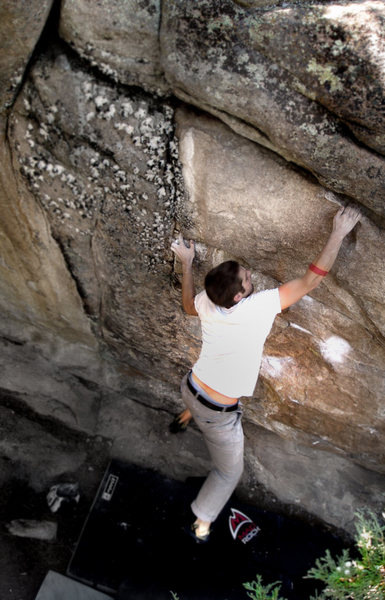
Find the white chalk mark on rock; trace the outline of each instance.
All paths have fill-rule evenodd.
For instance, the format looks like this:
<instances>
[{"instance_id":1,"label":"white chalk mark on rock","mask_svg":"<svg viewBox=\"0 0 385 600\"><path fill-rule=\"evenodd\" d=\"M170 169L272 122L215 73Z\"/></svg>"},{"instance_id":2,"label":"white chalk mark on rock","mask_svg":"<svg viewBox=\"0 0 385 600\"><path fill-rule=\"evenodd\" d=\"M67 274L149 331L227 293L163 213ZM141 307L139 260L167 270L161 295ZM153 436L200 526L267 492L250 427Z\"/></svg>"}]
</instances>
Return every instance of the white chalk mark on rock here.
<instances>
[{"instance_id":1,"label":"white chalk mark on rock","mask_svg":"<svg viewBox=\"0 0 385 600\"><path fill-rule=\"evenodd\" d=\"M295 323L291 322L290 321L289 325L294 328L298 330L306 333L310 335L314 335L311 333L312 332L308 330Z\"/></svg>"},{"instance_id":2,"label":"white chalk mark on rock","mask_svg":"<svg viewBox=\"0 0 385 600\"><path fill-rule=\"evenodd\" d=\"M287 368L293 365L295 361L290 357L277 357L265 355L262 359L261 368L261 374L264 376L269 376L275 378L280 377Z\"/></svg>"},{"instance_id":3,"label":"white chalk mark on rock","mask_svg":"<svg viewBox=\"0 0 385 600\"><path fill-rule=\"evenodd\" d=\"M349 343L344 339L338 336L331 336L325 341L319 344L322 356L327 361L332 364L342 364L349 353L352 349Z\"/></svg>"}]
</instances>

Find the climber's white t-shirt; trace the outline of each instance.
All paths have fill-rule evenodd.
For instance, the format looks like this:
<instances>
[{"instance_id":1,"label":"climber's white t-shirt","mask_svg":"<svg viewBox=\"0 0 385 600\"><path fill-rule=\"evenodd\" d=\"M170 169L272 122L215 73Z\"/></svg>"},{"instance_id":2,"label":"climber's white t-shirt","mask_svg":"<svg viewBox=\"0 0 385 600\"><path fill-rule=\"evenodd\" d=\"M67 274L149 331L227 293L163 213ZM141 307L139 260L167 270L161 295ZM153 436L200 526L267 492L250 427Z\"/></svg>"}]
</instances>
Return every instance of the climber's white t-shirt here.
<instances>
[{"instance_id":1,"label":"climber's white t-shirt","mask_svg":"<svg viewBox=\"0 0 385 600\"><path fill-rule=\"evenodd\" d=\"M219 393L233 398L243 396L252 396L255 387L260 367L264 342L271 329L275 317L281 310L279 292L277 288L250 295L229 309L223 308L216 305L209 299L205 291L198 294L193 301L201 321L202 335L202 349L198 360L193 367L193 371L201 381Z\"/></svg>"}]
</instances>

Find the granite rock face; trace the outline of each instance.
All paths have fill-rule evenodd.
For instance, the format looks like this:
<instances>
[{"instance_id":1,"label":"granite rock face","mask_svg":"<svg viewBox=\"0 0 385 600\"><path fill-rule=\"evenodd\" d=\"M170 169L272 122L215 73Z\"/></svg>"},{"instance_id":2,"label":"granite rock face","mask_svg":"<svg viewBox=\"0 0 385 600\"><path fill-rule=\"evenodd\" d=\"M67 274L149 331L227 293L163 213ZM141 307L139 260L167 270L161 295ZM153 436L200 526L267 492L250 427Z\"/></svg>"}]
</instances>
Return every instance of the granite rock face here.
<instances>
[{"instance_id":1,"label":"granite rock face","mask_svg":"<svg viewBox=\"0 0 385 600\"><path fill-rule=\"evenodd\" d=\"M16 2L6 0L1 3L0 12L0 114L11 105L19 88L28 62L45 25L54 0L35 0Z\"/></svg>"},{"instance_id":2,"label":"granite rock face","mask_svg":"<svg viewBox=\"0 0 385 600\"><path fill-rule=\"evenodd\" d=\"M384 349L376 340L380 337L385 315L382 307L377 315L369 315L370 307L381 300L377 292L385 288L385 280L380 276L373 288L371 269L379 274L385 257L378 228L363 218L356 234L345 240L338 262L328 278L310 297L306 297L279 317L267 343L261 372L264 389L259 402L248 401L251 419L285 436L327 449L333 436L332 445L364 465L380 466L384 459L381 448L383 444ZM229 259L238 260L253 270L256 290L271 287L300 275L310 257L323 247L336 209L335 199L320 185L306 180L270 152L233 134L227 127L208 117L199 117L182 109L177 115L180 154L189 198L186 202L194 226L189 232L190 236L204 241L206 248L200 254L203 273L214 263ZM301 428L295 425L297 414L301 413ZM356 446L358 437L364 442L361 447ZM379 262L373 264L372 258L375 253ZM348 414L350 428L345 428ZM362 455L363 447L371 451Z\"/></svg>"},{"instance_id":3,"label":"granite rock face","mask_svg":"<svg viewBox=\"0 0 385 600\"><path fill-rule=\"evenodd\" d=\"M141 92L122 93L112 84L99 82L59 50L37 62L9 121L16 168L47 217L54 238L61 248L98 337L119 354L120 359L140 370L145 368L161 377L164 369L173 371L176 360L175 338L180 318L169 315L172 262L170 244L183 193L173 121L173 109L169 104L157 101ZM154 352L155 344L163 348L157 360ZM155 297L158 310L153 311Z\"/></svg>"},{"instance_id":4,"label":"granite rock face","mask_svg":"<svg viewBox=\"0 0 385 600\"><path fill-rule=\"evenodd\" d=\"M287 159L308 169L323 183L332 190L346 194L363 204L379 215L384 216L383 192L385 172L384 158L356 141L347 133L344 122L338 118L339 106L345 105L344 98L353 92L353 98L348 104L361 103L354 93L368 73L365 51L355 71L341 80L337 75L339 65L317 63L316 52L328 57L331 40L324 41L325 35L322 30L326 25L328 10L324 5L298 8L273 9L266 14L242 9L230 0L226 0L219 5L213 2L203 0L199 2L166 2L163 13L161 35L162 59L166 75L175 95L208 111L215 110L218 116L223 113L245 123L258 131L260 144L266 137L266 143ZM376 94L365 129L377 118L383 97L382 87L375 82ZM380 3L376 3L376 10L364 12L366 17L375 21L376 30L380 35L381 27L378 23L384 10ZM320 90L326 88L331 94L324 94L334 112L330 111L319 102L323 100ZM294 56L290 71L285 68L288 57ZM290 43L296 49L293 53L284 47ZM352 119L347 108L342 117ZM314 94L313 79L317 82ZM333 30L333 19L328 29ZM352 80L358 84L352 89ZM303 60L294 57L304 55Z\"/></svg>"},{"instance_id":5,"label":"granite rock face","mask_svg":"<svg viewBox=\"0 0 385 600\"><path fill-rule=\"evenodd\" d=\"M182 438L168 434L168 423L181 406L178 382L199 354L200 332L198 319L184 315L181 308L180 267L169 247L178 232L196 241L195 277L198 291L209 268L230 257L252 269L255 289L271 288L300 275L326 242L337 207L351 200L362 207L362 221L344 242L332 272L314 292L278 317L266 344L259 382L253 398L244 400L247 439L246 470L239 490L250 499L290 507L350 530L355 509L365 505L380 510L384 501L384 391L385 348L383 197L384 159L382 152L382 2L331 4L224 0L220 5L206 0L174 2L146 1L93 2L92 19L86 2L63 0L57 42L42 47L29 67L15 102L3 114L0 169L2 214L0 245L0 382L5 432L0 459L5 465L20 442L7 441L13 427L12 402L26 412L23 426L29 438L15 453L20 470L38 488L33 472L42 454L33 452L40 435L47 449L56 443L39 428L52 418L81 435L99 436L110 443L113 455L158 469L174 478L204 474L209 467L205 449L194 426ZM62 445L46 461L44 480L79 467L85 457ZM45 20L34 8L28 18ZM31 49L38 39L31 26ZM27 29L27 18L14 22ZM11 55L7 69L17 63ZM31 50L24 50L24 66ZM35 431L31 411L36 415Z\"/></svg>"},{"instance_id":6,"label":"granite rock face","mask_svg":"<svg viewBox=\"0 0 385 600\"><path fill-rule=\"evenodd\" d=\"M128 85L138 85L157 94L166 93L169 87L164 77L160 59L158 34L162 8L160 0L98 0L92 3L92 8L87 0L63 0L61 7L60 34L78 53L110 78Z\"/></svg>"},{"instance_id":7,"label":"granite rock face","mask_svg":"<svg viewBox=\"0 0 385 600\"><path fill-rule=\"evenodd\" d=\"M322 105L339 117L359 140L384 155L384 75L385 43L384 32L385 8L382 2L370 0L358 3L345 2L337 4L305 3L295 6L288 6L251 17L249 32L253 47L286 70L293 78L295 87L299 92Z\"/></svg>"},{"instance_id":8,"label":"granite rock face","mask_svg":"<svg viewBox=\"0 0 385 600\"><path fill-rule=\"evenodd\" d=\"M170 93L219 117L242 134L276 151L285 158L306 168L330 189L355 199L384 218L382 191L384 185L383 98L384 35L382 26L385 15L383 3L377 0L354 3L329 4L310 2L237 2L225 0L219 4L210 0L163 2L159 0L95 2L90 20L88 4L67 0L62 3L60 31L63 38L94 66L110 77L126 84L137 84L158 94Z\"/></svg>"}]
</instances>

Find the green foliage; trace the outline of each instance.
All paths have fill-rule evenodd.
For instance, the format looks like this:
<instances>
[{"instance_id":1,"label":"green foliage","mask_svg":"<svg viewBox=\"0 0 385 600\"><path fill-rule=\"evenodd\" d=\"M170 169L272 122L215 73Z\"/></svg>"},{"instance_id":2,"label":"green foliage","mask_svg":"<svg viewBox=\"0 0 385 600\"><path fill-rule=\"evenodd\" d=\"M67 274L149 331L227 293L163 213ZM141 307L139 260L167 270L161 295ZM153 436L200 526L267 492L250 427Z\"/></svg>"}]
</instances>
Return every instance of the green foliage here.
<instances>
[{"instance_id":1,"label":"green foliage","mask_svg":"<svg viewBox=\"0 0 385 600\"><path fill-rule=\"evenodd\" d=\"M384 600L385 596L385 526L381 526L376 516L370 511L362 511L356 515L357 519L356 528L357 532L355 537L356 545L361 557L351 560L348 550L344 550L341 556L334 559L328 550L325 557L316 561L316 566L309 570L306 577L322 581L326 586L322 592L311 600L324 600L328 599L339 600Z\"/></svg>"},{"instance_id":2,"label":"green foliage","mask_svg":"<svg viewBox=\"0 0 385 600\"><path fill-rule=\"evenodd\" d=\"M307 574L305 578L315 579L324 582L325 588L309 600L385 600L385 526L380 524L378 519L372 511L366 510L356 514L356 532L355 541L360 557L352 559L347 549L338 557L334 559L328 549L324 557L317 560L315 565ZM261 576L256 574L256 580L243 584L249 597L253 600L286 600L279 595L280 582L263 585ZM171 591L173 600L179 600L177 595Z\"/></svg>"},{"instance_id":3,"label":"green foliage","mask_svg":"<svg viewBox=\"0 0 385 600\"><path fill-rule=\"evenodd\" d=\"M281 582L276 582L269 584L265 586L262 583L262 577L259 575L257 575L255 580L251 582L247 582L242 585L248 590L247 595L254 600L286 600L278 595L281 586Z\"/></svg>"},{"instance_id":4,"label":"green foliage","mask_svg":"<svg viewBox=\"0 0 385 600\"><path fill-rule=\"evenodd\" d=\"M247 595L254 600L287 600L279 595L279 593L281 582L276 582L269 584L265 586L262 583L262 577L259 575L257 575L255 580L251 582L247 582L242 585L248 590ZM173 592L171 590L172 600L179 600L178 596Z\"/></svg>"}]
</instances>

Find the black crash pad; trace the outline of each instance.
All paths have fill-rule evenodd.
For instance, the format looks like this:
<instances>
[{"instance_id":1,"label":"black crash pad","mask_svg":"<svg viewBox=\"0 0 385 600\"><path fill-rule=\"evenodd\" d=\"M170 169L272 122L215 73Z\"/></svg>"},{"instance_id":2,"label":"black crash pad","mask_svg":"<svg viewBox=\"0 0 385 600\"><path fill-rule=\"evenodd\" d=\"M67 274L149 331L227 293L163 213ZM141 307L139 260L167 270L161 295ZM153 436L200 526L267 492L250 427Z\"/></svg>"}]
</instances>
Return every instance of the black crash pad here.
<instances>
[{"instance_id":1,"label":"black crash pad","mask_svg":"<svg viewBox=\"0 0 385 600\"><path fill-rule=\"evenodd\" d=\"M182 530L194 519L190 509L190 505L204 479L192 478L183 483L166 478L152 471L113 460L109 465L90 511L66 574L102 591L116 595L119 600L171 600L171 590L182 600L247 600L248 596L241 583L253 580L257 573L262 575L264 583L282 580L281 595L289 600L307 600L315 589L315 582L302 579L317 557L323 556L327 547L338 554L341 550L341 542L330 533L296 519L283 516L242 503L233 495L216 522L208 544L198 544Z\"/></svg>"}]
</instances>

